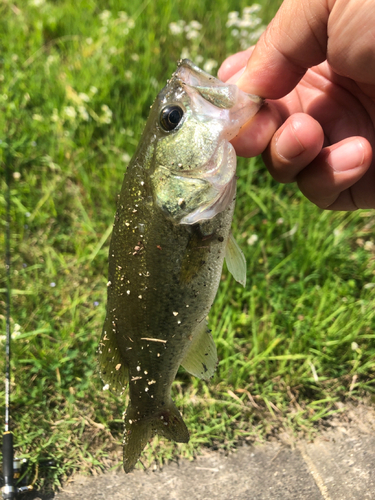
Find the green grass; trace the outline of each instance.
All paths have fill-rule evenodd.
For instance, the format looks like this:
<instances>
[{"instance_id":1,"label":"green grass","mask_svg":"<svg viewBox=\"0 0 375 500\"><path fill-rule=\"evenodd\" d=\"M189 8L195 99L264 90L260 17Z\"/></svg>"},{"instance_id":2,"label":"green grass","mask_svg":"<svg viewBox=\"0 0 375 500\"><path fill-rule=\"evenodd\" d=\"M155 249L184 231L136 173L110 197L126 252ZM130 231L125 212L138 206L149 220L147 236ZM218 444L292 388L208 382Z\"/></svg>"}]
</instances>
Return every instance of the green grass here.
<instances>
[{"instance_id":1,"label":"green grass","mask_svg":"<svg viewBox=\"0 0 375 500\"><path fill-rule=\"evenodd\" d=\"M20 333L13 341L12 382L12 414L18 455L29 457L32 464L45 455L55 458L56 466L48 472L39 471L41 485L46 478L55 486L73 471L95 471L117 463L125 402L102 390L95 353L105 313L108 244L117 195L126 166L135 149L153 99L173 71L184 47L203 66L210 58L219 62L241 47L226 25L228 11L243 9L245 1L208 0L123 2L117 1L23 1L0 3L0 101L1 221L5 229L5 163L12 171L12 330ZM155 439L145 452L144 460L162 462L177 456L193 457L202 446L227 449L241 442L265 439L284 427L297 434L314 432L315 426L339 407L338 402L375 397L375 286L374 212L336 213L324 212L311 205L293 186L279 185L269 177L260 159L239 160L238 200L233 229L248 261L248 283L245 290L223 271L223 281L209 319L220 357L219 369L209 385L180 372L174 386L174 396L192 434L189 445L179 445ZM186 40L185 35L171 35L168 24L180 20L201 22L198 39ZM264 1L261 16L268 23L277 7L278 1ZM3 327L5 332L5 270L2 266L0 287ZM4 231L0 232L0 244L4 255Z\"/></svg>"}]
</instances>

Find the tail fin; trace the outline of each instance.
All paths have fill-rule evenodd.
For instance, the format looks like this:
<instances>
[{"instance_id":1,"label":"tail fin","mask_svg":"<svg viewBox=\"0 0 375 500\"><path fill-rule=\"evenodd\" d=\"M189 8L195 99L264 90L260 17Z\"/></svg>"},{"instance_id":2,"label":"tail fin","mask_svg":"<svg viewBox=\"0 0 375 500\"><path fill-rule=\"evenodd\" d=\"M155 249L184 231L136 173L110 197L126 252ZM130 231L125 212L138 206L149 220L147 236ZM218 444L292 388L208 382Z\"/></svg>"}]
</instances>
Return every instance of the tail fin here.
<instances>
[{"instance_id":1,"label":"tail fin","mask_svg":"<svg viewBox=\"0 0 375 500\"><path fill-rule=\"evenodd\" d=\"M125 415L125 429L123 447L123 466L126 473L131 472L134 468L144 448L153 435L157 433L162 435L168 439L186 443L189 441L189 432L178 410L171 399L163 409L159 409L153 414L140 418L132 404L130 403Z\"/></svg>"},{"instance_id":2,"label":"tail fin","mask_svg":"<svg viewBox=\"0 0 375 500\"><path fill-rule=\"evenodd\" d=\"M144 448L153 435L153 430L148 420L144 419L134 419L128 418L128 409L125 418L125 428L123 446L123 467L125 472L127 473L131 472L134 468Z\"/></svg>"}]
</instances>

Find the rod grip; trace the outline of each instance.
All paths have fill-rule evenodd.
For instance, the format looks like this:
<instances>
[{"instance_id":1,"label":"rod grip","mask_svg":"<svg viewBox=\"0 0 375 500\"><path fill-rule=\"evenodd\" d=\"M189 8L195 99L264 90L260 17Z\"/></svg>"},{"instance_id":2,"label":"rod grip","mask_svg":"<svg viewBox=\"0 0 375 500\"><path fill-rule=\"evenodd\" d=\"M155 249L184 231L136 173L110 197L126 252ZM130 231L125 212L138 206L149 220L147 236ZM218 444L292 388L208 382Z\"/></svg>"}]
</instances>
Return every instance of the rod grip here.
<instances>
[{"instance_id":1,"label":"rod grip","mask_svg":"<svg viewBox=\"0 0 375 500\"><path fill-rule=\"evenodd\" d=\"M15 492L13 474L13 432L5 432L3 435L3 443L2 447L3 455L3 470L4 486L2 489L2 493L3 499L15 499Z\"/></svg>"}]
</instances>

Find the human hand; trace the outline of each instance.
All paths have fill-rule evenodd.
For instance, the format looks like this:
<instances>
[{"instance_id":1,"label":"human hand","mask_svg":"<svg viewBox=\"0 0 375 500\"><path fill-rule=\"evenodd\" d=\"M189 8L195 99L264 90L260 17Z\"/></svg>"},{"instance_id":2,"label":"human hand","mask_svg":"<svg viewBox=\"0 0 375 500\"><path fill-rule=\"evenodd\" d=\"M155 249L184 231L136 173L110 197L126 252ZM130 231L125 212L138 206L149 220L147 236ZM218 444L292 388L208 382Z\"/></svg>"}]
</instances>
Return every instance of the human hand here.
<instances>
[{"instance_id":1,"label":"human hand","mask_svg":"<svg viewBox=\"0 0 375 500\"><path fill-rule=\"evenodd\" d=\"M375 208L375 162L372 157L372 150L375 146L375 8L372 0L285 0L277 14L255 47L229 57L220 67L219 76L222 80L234 82L244 91L267 98L267 103L233 142L238 154L247 157L263 154L264 161L273 177L280 182L296 182L304 195L321 208L337 210L354 210L358 208Z\"/></svg>"}]
</instances>

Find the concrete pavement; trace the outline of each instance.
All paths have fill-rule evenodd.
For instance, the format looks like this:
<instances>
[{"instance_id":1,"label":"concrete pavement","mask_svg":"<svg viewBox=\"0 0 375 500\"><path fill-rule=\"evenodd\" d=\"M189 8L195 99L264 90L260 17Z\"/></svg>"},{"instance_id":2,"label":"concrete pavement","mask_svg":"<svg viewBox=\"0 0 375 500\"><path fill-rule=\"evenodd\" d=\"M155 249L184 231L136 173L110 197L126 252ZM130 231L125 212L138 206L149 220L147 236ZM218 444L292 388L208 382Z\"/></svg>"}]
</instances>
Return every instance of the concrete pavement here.
<instances>
[{"instance_id":1,"label":"concrete pavement","mask_svg":"<svg viewBox=\"0 0 375 500\"><path fill-rule=\"evenodd\" d=\"M327 428L313 442L295 441L286 435L281 435L279 441L259 445L243 446L227 456L218 452L209 451L192 462L183 460L165 466L162 470L152 471L136 470L127 476L121 471L90 477L78 476L60 492L53 496L33 497L45 500L98 500L102 499L117 500L282 500L375 500L375 410L370 407L361 406L352 409L343 416L334 417Z\"/></svg>"}]
</instances>

